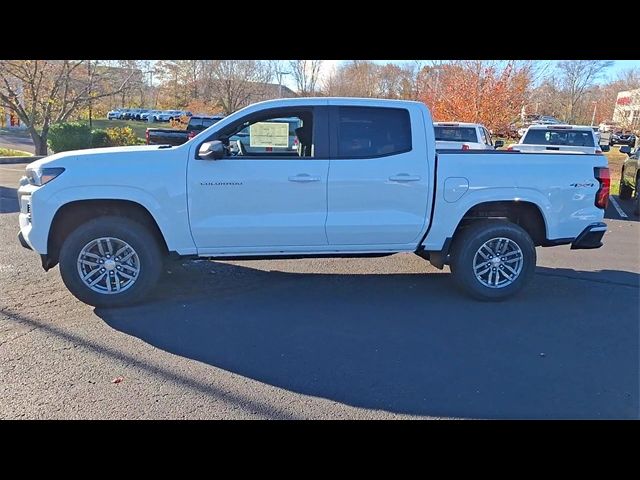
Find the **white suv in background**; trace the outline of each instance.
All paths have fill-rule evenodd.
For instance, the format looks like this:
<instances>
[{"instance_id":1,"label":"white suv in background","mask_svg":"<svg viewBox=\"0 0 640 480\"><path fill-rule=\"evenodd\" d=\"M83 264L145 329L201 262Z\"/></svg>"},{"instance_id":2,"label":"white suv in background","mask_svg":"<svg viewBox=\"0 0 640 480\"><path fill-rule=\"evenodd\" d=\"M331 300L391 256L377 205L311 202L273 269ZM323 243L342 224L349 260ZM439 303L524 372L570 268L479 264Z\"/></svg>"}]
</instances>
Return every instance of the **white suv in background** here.
<instances>
[{"instance_id":1,"label":"white suv in background","mask_svg":"<svg viewBox=\"0 0 640 480\"><path fill-rule=\"evenodd\" d=\"M504 145L503 141L500 140L493 143L489 132L482 124L455 122L434 122L436 145L436 149L475 150L493 150Z\"/></svg>"}]
</instances>

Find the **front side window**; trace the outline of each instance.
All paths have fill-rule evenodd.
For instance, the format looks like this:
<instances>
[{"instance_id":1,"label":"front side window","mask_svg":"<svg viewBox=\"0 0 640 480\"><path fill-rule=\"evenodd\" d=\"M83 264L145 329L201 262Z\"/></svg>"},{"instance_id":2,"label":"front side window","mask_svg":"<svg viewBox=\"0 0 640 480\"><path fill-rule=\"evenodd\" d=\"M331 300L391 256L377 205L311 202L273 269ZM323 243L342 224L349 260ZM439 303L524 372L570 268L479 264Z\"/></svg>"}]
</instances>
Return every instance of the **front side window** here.
<instances>
[{"instance_id":1,"label":"front side window","mask_svg":"<svg viewBox=\"0 0 640 480\"><path fill-rule=\"evenodd\" d=\"M338 158L355 158L376 157L397 154L410 151L412 147L411 138L411 127L409 113L406 109L369 107L338 107Z\"/></svg>"},{"instance_id":2,"label":"front side window","mask_svg":"<svg viewBox=\"0 0 640 480\"><path fill-rule=\"evenodd\" d=\"M305 157L311 158L315 156L314 139L314 116L311 109L300 111L287 111L274 114L257 115L246 121L235 124L221 132L219 139L227 146L229 156L258 158ZM211 123L215 123L219 119L215 119Z\"/></svg>"}]
</instances>

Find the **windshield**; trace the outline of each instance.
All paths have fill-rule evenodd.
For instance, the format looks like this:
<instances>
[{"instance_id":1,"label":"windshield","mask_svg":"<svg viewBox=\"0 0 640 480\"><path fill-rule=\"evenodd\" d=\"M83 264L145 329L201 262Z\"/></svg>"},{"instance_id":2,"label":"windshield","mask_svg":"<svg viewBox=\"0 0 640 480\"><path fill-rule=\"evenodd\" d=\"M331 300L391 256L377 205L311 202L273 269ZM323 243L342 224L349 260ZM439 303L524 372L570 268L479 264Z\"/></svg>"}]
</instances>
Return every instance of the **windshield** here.
<instances>
[{"instance_id":1,"label":"windshield","mask_svg":"<svg viewBox=\"0 0 640 480\"><path fill-rule=\"evenodd\" d=\"M436 141L470 142L478 142L475 127L465 127L443 126L435 126L435 135Z\"/></svg>"},{"instance_id":2,"label":"windshield","mask_svg":"<svg viewBox=\"0 0 640 480\"><path fill-rule=\"evenodd\" d=\"M592 130L551 130L535 129L528 132L522 141L521 144L546 145L574 146L585 147L595 147Z\"/></svg>"}]
</instances>

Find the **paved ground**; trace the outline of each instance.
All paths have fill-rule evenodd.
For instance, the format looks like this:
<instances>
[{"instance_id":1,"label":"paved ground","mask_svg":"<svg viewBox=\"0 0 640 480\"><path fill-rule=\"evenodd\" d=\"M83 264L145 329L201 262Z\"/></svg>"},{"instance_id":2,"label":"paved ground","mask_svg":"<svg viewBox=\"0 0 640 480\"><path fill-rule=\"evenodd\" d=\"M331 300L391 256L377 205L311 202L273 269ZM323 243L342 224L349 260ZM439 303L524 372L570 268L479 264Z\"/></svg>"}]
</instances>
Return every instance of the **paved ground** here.
<instances>
[{"instance_id":1,"label":"paved ground","mask_svg":"<svg viewBox=\"0 0 640 480\"><path fill-rule=\"evenodd\" d=\"M20 132L14 133L7 129L0 129L0 147L24 151L31 153L35 153L35 148L30 136L24 132Z\"/></svg>"},{"instance_id":2,"label":"paved ground","mask_svg":"<svg viewBox=\"0 0 640 480\"><path fill-rule=\"evenodd\" d=\"M454 289L447 270L440 272L416 256L406 254L377 259L228 262L177 262L170 265L150 303L128 309L94 309L77 301L64 288L57 268L45 274L36 256L17 244L17 206L13 187L25 166L0 165L1 196L0 246L0 418L388 418L413 417L496 418L639 418L638 364L640 284L640 222L631 213L630 202L619 202L630 218L624 221L610 208L605 247L594 251L571 251L566 247L538 249L539 265L534 281L520 296L500 304L475 303Z\"/></svg>"}]
</instances>

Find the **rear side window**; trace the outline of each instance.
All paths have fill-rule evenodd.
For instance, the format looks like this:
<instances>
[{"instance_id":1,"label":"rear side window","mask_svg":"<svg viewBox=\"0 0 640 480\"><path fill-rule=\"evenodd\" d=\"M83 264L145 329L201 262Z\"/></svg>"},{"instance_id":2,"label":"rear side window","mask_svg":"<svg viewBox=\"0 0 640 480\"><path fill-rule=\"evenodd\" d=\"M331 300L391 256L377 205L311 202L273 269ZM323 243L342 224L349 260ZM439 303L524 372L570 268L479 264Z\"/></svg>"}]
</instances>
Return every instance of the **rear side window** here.
<instances>
[{"instance_id":1,"label":"rear side window","mask_svg":"<svg viewBox=\"0 0 640 480\"><path fill-rule=\"evenodd\" d=\"M577 130L550 130L536 129L534 130L529 130L522 142L523 144L544 145L575 146L586 147L594 147L593 131Z\"/></svg>"},{"instance_id":2,"label":"rear side window","mask_svg":"<svg viewBox=\"0 0 640 480\"><path fill-rule=\"evenodd\" d=\"M436 141L470 142L477 144L478 140L475 127L438 126L435 126L435 137Z\"/></svg>"},{"instance_id":3,"label":"rear side window","mask_svg":"<svg viewBox=\"0 0 640 480\"><path fill-rule=\"evenodd\" d=\"M407 152L412 149L411 136L411 127L409 113L406 109L367 107L338 107L338 158L356 158L377 157L397 154Z\"/></svg>"}]
</instances>

